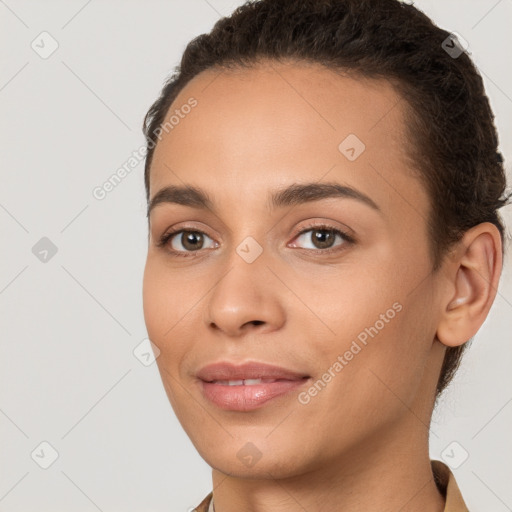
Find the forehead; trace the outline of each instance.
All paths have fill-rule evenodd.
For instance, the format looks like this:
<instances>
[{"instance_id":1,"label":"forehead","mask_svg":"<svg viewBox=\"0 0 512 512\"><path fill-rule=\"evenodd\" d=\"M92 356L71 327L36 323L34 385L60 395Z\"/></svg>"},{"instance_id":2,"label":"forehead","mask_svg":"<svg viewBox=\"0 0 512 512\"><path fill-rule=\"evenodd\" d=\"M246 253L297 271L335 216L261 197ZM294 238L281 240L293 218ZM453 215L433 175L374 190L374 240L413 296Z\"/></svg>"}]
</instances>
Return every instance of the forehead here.
<instances>
[{"instance_id":1,"label":"forehead","mask_svg":"<svg viewBox=\"0 0 512 512\"><path fill-rule=\"evenodd\" d=\"M250 68L229 70L210 69L194 77L179 94L167 113L167 120L174 116L171 128L163 132L153 155L150 182L150 198L163 186L181 181L207 189L221 200L223 195L237 191L237 197L262 197L269 189L293 182L328 179L350 184L369 192L379 186L381 202L393 201L393 189L421 188L410 171L411 163L406 154L407 132L404 115L405 103L388 81L370 79L342 74L313 63L280 63L267 61ZM422 190L416 190L420 202L427 202ZM197 102L193 108L184 108L192 99Z\"/></svg>"}]
</instances>

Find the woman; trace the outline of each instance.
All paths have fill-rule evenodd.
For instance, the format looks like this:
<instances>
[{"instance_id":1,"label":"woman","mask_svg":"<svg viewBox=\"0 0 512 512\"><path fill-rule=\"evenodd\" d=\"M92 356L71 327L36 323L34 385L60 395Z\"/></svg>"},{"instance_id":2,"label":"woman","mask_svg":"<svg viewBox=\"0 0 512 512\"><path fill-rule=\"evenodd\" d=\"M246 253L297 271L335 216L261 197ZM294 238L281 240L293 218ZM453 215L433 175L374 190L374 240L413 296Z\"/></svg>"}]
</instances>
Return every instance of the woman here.
<instances>
[{"instance_id":1,"label":"woman","mask_svg":"<svg viewBox=\"0 0 512 512\"><path fill-rule=\"evenodd\" d=\"M391 0L264 0L245 4L188 45L181 62L146 115L144 127L148 145L145 179L148 203L149 245L143 285L144 315L150 339L160 351L157 363L171 405L193 444L212 469L213 490L196 509L204 512L336 510L451 512L468 510L448 466L428 458L429 424L435 402L453 376L466 345L482 325L494 300L502 267L504 227L497 210L507 202L505 177L492 114L480 77L460 41L410 5Z\"/></svg>"}]
</instances>

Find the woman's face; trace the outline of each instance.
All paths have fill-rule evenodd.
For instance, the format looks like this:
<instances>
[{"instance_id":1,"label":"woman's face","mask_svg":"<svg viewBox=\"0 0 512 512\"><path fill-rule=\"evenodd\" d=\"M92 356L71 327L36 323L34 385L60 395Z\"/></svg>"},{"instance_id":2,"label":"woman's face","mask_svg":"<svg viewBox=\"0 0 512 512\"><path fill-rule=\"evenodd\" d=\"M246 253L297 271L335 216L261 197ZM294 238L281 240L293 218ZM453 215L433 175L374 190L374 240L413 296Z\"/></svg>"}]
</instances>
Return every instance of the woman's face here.
<instances>
[{"instance_id":1,"label":"woman's face","mask_svg":"<svg viewBox=\"0 0 512 512\"><path fill-rule=\"evenodd\" d=\"M166 391L178 419L203 458L215 469L241 476L295 475L326 466L326 461L363 460L366 453L375 458L378 449L396 449L405 434L427 436L434 390L444 350L434 339L439 315L439 277L432 273L427 230L429 199L405 155L407 134L402 101L387 82L344 78L316 65L274 64L241 71L206 71L191 80L167 112L173 126L157 143L151 168L150 201L158 196L150 212L150 236L143 288L144 314L149 337L160 351L157 363ZM294 373L262 373L262 377L282 379L276 383L240 382L239 374L207 373L205 366L222 362L235 364L258 363L278 366ZM167 187L193 187L208 197L205 207L193 193L160 192ZM177 232L159 247L159 241L172 231ZM231 387L218 381L233 380ZM259 376L245 373L247 379Z\"/></svg>"}]
</instances>

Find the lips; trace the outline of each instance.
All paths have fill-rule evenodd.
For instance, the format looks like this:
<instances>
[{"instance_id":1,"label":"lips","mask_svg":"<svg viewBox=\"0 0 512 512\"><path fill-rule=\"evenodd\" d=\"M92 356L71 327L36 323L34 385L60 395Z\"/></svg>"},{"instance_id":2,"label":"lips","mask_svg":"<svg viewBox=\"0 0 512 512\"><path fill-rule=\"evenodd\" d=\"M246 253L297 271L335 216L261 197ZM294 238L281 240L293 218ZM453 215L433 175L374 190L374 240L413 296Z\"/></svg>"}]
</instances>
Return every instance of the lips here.
<instances>
[{"instance_id":1,"label":"lips","mask_svg":"<svg viewBox=\"0 0 512 512\"><path fill-rule=\"evenodd\" d=\"M220 362L203 367L197 374L200 383L203 396L211 403L224 410L245 412L260 408L265 404L276 398L290 396L292 392L303 386L309 379L309 375L292 370L267 364L251 362L240 365L236 365L226 362Z\"/></svg>"},{"instance_id":2,"label":"lips","mask_svg":"<svg viewBox=\"0 0 512 512\"><path fill-rule=\"evenodd\" d=\"M286 379L240 379L236 380L215 380L211 383L217 384L234 386L237 385L242 385L246 386L253 385L266 384L276 382L282 380L288 380Z\"/></svg>"},{"instance_id":3,"label":"lips","mask_svg":"<svg viewBox=\"0 0 512 512\"><path fill-rule=\"evenodd\" d=\"M257 379L261 379L271 381L281 380L296 381L310 376L306 374L293 370L264 363L250 362L239 365L227 362L220 362L205 366L197 373L197 377L205 382L232 381L249 381ZM244 385L251 385L250 381Z\"/></svg>"}]
</instances>

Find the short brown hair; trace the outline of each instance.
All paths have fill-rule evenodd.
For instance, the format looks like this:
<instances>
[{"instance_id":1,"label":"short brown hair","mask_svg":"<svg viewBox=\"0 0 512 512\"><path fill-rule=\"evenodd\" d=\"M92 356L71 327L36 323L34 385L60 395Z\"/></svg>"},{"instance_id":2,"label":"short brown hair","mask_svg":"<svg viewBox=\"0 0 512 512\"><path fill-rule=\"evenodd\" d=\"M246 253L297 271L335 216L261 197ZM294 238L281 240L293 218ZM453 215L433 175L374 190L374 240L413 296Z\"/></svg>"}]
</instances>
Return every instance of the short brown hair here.
<instances>
[{"instance_id":1,"label":"short brown hair","mask_svg":"<svg viewBox=\"0 0 512 512\"><path fill-rule=\"evenodd\" d=\"M164 85L159 98L153 104L145 116L143 128L148 146L145 168L146 197L149 201L149 180L151 163L158 132L173 101L191 79L206 69L241 68L253 66L261 59L306 61L318 63L332 70L349 71L359 76L388 79L405 101L408 130L410 134L408 153L418 170L431 200L428 222L433 265L432 271L437 270L448 248L461 239L466 230L482 222L491 222L497 227L503 241L504 227L497 210L508 202L510 196L505 196L506 180L494 119L481 77L472 61L452 34L438 27L423 13L411 5L395 0L260 0L246 2L230 15L217 21L210 33L200 35L189 42L177 67ZM452 379L467 343L460 346L447 348L436 390L437 397ZM456 43L460 54L446 51Z\"/></svg>"}]
</instances>

